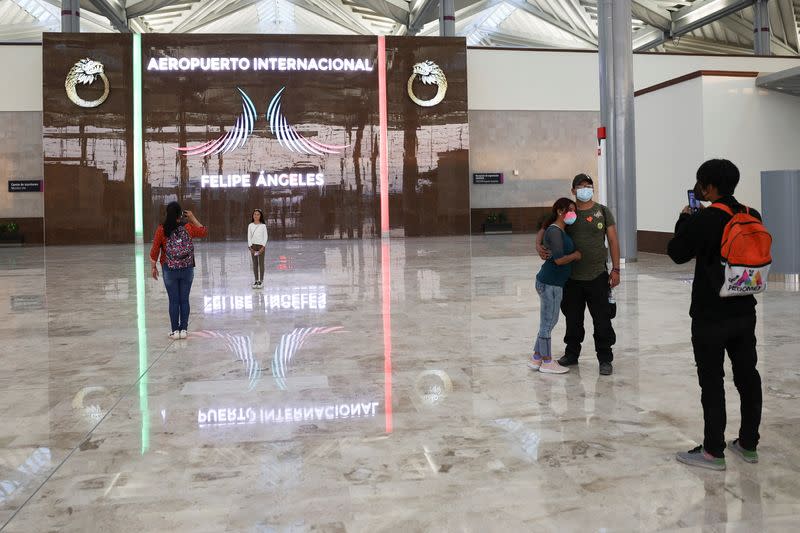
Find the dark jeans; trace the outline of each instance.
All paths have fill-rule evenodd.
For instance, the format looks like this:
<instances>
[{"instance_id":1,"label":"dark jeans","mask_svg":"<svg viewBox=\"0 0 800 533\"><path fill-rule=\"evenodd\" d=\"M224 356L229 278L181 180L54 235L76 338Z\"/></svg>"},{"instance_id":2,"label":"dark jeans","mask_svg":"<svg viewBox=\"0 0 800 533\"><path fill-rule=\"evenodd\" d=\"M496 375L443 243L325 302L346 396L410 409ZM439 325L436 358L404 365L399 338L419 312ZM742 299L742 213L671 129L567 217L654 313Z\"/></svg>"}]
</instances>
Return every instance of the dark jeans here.
<instances>
[{"instance_id":1,"label":"dark jeans","mask_svg":"<svg viewBox=\"0 0 800 533\"><path fill-rule=\"evenodd\" d=\"M188 330L188 319L190 310L189 297L194 275L194 267L178 269L170 269L165 264L162 268L162 274L169 301L169 312L172 331Z\"/></svg>"},{"instance_id":2,"label":"dark jeans","mask_svg":"<svg viewBox=\"0 0 800 533\"><path fill-rule=\"evenodd\" d=\"M256 281L264 281L265 265L265 248L260 245L253 245L253 249L259 252L258 256L254 255L251 251L251 256L254 275Z\"/></svg>"},{"instance_id":3,"label":"dark jeans","mask_svg":"<svg viewBox=\"0 0 800 533\"><path fill-rule=\"evenodd\" d=\"M565 317L566 331L564 341L566 345L565 352L567 356L579 358L585 336L584 319L587 305L593 321L594 329L594 340L597 357L600 362L613 362L612 346L616 343L616 335L611 322L611 307L608 301L609 289L609 278L608 273L604 273L590 281L567 280L560 308Z\"/></svg>"},{"instance_id":4,"label":"dark jeans","mask_svg":"<svg viewBox=\"0 0 800 533\"><path fill-rule=\"evenodd\" d=\"M762 406L762 392L760 375L756 368L757 359L755 329L756 317L754 313L748 316L716 319L712 321L692 320L692 341L699 382L701 389L701 400L704 416L704 449L713 456L722 457L725 447L726 409L724 383L724 358L726 350L731 361L735 386L740 394L741 426L739 432L739 444L747 450L755 450L758 445Z\"/></svg>"}]
</instances>

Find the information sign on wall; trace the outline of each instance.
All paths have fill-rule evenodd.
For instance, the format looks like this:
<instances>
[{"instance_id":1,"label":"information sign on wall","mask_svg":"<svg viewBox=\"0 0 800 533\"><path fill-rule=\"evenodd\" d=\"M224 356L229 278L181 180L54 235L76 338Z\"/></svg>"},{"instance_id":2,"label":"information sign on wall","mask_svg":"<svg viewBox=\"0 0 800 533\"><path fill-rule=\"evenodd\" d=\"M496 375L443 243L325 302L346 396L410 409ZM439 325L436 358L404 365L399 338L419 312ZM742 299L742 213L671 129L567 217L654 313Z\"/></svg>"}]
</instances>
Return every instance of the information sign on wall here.
<instances>
[{"instance_id":1,"label":"information sign on wall","mask_svg":"<svg viewBox=\"0 0 800 533\"><path fill-rule=\"evenodd\" d=\"M503 173L473 173L473 184L503 184Z\"/></svg>"},{"instance_id":2,"label":"information sign on wall","mask_svg":"<svg viewBox=\"0 0 800 533\"><path fill-rule=\"evenodd\" d=\"M8 192L42 192L42 181L38 180L8 180Z\"/></svg>"}]
</instances>

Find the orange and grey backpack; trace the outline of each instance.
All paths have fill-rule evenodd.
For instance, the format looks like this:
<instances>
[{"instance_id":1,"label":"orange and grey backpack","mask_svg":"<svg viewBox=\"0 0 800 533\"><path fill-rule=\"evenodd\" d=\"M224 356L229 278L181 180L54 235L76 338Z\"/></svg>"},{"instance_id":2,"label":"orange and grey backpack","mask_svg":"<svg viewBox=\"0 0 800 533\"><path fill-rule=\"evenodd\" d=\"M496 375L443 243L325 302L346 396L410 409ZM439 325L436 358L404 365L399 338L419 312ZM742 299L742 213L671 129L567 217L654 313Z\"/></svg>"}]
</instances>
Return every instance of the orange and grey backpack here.
<instances>
[{"instance_id":1,"label":"orange and grey backpack","mask_svg":"<svg viewBox=\"0 0 800 533\"><path fill-rule=\"evenodd\" d=\"M721 243L721 259L724 270L724 278L720 293L720 297L727 297L759 294L766 290L769 271L772 262L771 251L772 237L760 219L750 214L749 208L740 205L735 213L731 207L721 203L714 203L710 207L721 210L732 217L725 226Z\"/></svg>"}]
</instances>

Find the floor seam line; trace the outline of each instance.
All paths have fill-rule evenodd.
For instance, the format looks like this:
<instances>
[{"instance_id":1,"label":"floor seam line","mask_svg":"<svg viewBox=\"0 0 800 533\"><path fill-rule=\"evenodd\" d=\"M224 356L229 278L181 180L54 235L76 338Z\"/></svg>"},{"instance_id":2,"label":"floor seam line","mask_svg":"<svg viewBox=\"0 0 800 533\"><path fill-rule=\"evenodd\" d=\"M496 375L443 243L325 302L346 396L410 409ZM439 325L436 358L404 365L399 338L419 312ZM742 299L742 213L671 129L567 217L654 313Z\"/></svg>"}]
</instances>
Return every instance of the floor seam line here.
<instances>
[{"instance_id":1,"label":"floor seam line","mask_svg":"<svg viewBox=\"0 0 800 533\"><path fill-rule=\"evenodd\" d=\"M80 447L83 444L89 440L93 434L112 412L123 400L127 398L143 378L160 359L164 356L175 341L171 340L164 349L138 378L133 384L131 384L106 413L89 431L71 451L66 456L25 500L14 512L0 528L0 532L4 531L5 529L19 513L41 490L44 486L66 462Z\"/></svg>"}]
</instances>

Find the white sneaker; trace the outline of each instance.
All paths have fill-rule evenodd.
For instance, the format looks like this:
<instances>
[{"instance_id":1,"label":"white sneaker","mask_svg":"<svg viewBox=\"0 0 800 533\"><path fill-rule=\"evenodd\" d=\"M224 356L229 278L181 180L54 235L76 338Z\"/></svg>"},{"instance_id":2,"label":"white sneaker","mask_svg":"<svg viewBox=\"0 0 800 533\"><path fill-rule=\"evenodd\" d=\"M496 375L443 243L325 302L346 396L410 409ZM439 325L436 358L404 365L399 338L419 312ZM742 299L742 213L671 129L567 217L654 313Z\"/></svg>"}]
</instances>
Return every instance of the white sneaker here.
<instances>
[{"instance_id":1,"label":"white sneaker","mask_svg":"<svg viewBox=\"0 0 800 533\"><path fill-rule=\"evenodd\" d=\"M173 340L181 338L180 337L180 332L177 330L176 330L169 333L168 337Z\"/></svg>"},{"instance_id":2,"label":"white sneaker","mask_svg":"<svg viewBox=\"0 0 800 533\"><path fill-rule=\"evenodd\" d=\"M263 288L263 281L258 280L260 281L257 282L257 287L255 287L259 289Z\"/></svg>"},{"instance_id":3,"label":"white sneaker","mask_svg":"<svg viewBox=\"0 0 800 533\"><path fill-rule=\"evenodd\" d=\"M187 330L181 330L179 333L180 340L181 339L185 339L188 337L188 333Z\"/></svg>"},{"instance_id":4,"label":"white sneaker","mask_svg":"<svg viewBox=\"0 0 800 533\"><path fill-rule=\"evenodd\" d=\"M563 374L569 372L569 368L562 366L556 361L551 359L550 361L543 361L539 368L539 372L543 373L554 374Z\"/></svg>"},{"instance_id":5,"label":"white sneaker","mask_svg":"<svg viewBox=\"0 0 800 533\"><path fill-rule=\"evenodd\" d=\"M254 281L252 285L252 288L257 289L255 288L259 288L259 283L258 281Z\"/></svg>"}]
</instances>

